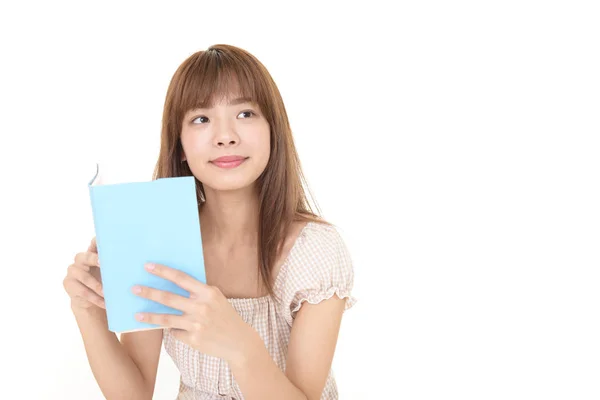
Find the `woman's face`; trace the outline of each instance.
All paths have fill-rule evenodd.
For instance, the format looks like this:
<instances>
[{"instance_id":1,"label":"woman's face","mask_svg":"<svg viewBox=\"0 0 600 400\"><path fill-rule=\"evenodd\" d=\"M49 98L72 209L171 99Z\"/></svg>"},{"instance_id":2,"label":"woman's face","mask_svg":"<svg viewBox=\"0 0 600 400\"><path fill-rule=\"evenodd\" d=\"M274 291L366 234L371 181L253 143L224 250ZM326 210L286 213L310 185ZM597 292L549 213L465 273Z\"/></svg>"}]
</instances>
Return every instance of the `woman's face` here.
<instances>
[{"instance_id":1,"label":"woman's face","mask_svg":"<svg viewBox=\"0 0 600 400\"><path fill-rule=\"evenodd\" d=\"M194 176L207 188L222 191L241 189L252 185L265 169L270 156L270 127L257 104L231 94L209 109L198 109L190 110L185 114L182 125L181 140L185 157ZM230 162L219 162L219 157L234 156L240 157L242 161Z\"/></svg>"}]
</instances>

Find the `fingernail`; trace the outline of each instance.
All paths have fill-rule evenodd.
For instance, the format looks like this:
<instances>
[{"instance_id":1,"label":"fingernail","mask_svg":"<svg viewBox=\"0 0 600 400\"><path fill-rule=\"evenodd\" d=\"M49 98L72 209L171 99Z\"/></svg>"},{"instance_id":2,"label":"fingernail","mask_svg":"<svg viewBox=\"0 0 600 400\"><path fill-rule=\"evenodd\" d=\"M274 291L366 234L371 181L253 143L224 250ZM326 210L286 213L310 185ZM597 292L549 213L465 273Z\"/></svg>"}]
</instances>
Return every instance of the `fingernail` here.
<instances>
[{"instance_id":1,"label":"fingernail","mask_svg":"<svg viewBox=\"0 0 600 400\"><path fill-rule=\"evenodd\" d=\"M141 314L136 314L135 317L137 320L142 321L144 318L145 317Z\"/></svg>"},{"instance_id":2,"label":"fingernail","mask_svg":"<svg viewBox=\"0 0 600 400\"><path fill-rule=\"evenodd\" d=\"M151 263L148 263L144 266L146 266L146 269L150 271L154 270L155 266L155 265Z\"/></svg>"},{"instance_id":3,"label":"fingernail","mask_svg":"<svg viewBox=\"0 0 600 400\"><path fill-rule=\"evenodd\" d=\"M132 289L133 293L139 294L140 292L141 294L141 287L136 285Z\"/></svg>"}]
</instances>

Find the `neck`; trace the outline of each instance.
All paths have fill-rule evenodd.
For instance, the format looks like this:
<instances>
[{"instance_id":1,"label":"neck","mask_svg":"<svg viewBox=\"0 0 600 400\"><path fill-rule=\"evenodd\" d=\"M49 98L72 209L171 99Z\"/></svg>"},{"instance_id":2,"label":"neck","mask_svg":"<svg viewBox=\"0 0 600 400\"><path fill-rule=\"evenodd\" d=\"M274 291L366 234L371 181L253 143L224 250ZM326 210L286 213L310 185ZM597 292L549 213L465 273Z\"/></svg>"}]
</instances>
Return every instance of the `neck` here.
<instances>
[{"instance_id":1,"label":"neck","mask_svg":"<svg viewBox=\"0 0 600 400\"><path fill-rule=\"evenodd\" d=\"M222 248L227 248L231 249L240 246L256 246L258 241L259 213L258 197L252 187L233 191L216 191L205 186L205 194L206 200L200 208L200 214L203 242L207 245L217 245Z\"/></svg>"}]
</instances>

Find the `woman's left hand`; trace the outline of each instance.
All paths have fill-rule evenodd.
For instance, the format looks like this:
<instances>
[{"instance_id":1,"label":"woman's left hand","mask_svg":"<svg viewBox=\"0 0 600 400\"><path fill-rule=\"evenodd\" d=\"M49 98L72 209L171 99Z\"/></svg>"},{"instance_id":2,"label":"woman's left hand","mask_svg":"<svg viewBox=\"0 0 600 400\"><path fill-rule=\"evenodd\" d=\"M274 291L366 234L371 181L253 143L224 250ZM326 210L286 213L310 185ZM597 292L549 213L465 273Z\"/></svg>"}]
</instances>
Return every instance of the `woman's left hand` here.
<instances>
[{"instance_id":1,"label":"woman's left hand","mask_svg":"<svg viewBox=\"0 0 600 400\"><path fill-rule=\"evenodd\" d=\"M159 264L146 264L146 270L160 277L171 281L190 293L189 298L172 293L144 286L135 286L132 290L134 294L157 302L178 310L182 311L183 315L147 313L136 313L137 320L170 328L172 333L177 338L200 352L232 362L243 355L247 349L251 349L255 342L257 333L250 325L246 324L217 287L206 285L181 271Z\"/></svg>"}]
</instances>

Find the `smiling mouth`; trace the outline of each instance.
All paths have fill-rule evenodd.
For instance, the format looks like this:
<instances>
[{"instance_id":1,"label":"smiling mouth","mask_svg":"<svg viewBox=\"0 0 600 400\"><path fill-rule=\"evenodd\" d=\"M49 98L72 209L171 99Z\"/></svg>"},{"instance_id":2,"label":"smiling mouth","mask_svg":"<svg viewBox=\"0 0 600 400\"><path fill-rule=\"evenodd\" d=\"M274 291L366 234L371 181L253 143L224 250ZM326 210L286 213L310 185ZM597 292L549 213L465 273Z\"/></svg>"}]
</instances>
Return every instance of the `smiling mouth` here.
<instances>
[{"instance_id":1,"label":"smiling mouth","mask_svg":"<svg viewBox=\"0 0 600 400\"><path fill-rule=\"evenodd\" d=\"M231 169L229 168L234 168L240 165L248 159L246 158L242 158L244 159L240 159L231 161L222 161L214 160L216 161L211 161L211 163L220 168Z\"/></svg>"}]
</instances>

